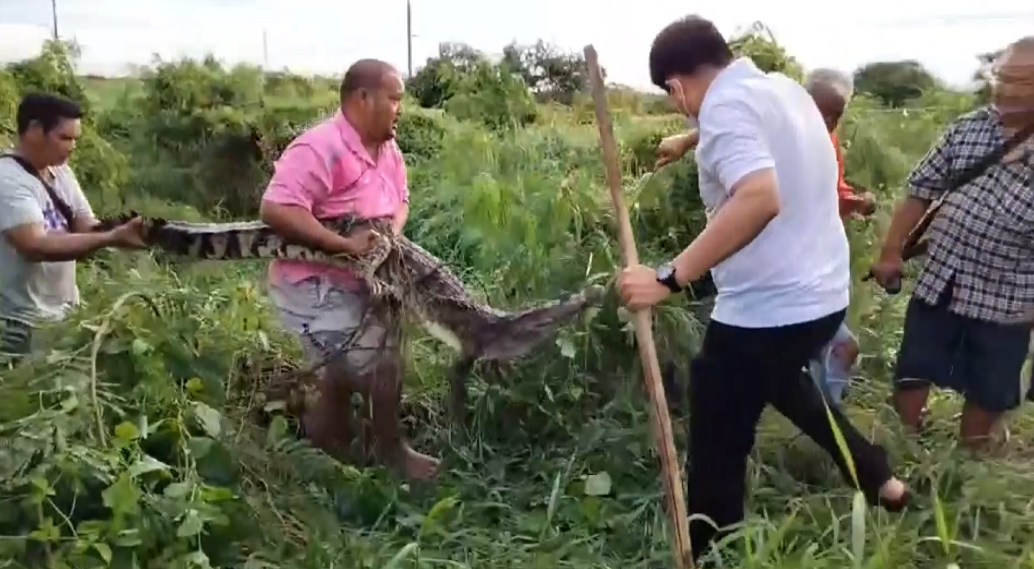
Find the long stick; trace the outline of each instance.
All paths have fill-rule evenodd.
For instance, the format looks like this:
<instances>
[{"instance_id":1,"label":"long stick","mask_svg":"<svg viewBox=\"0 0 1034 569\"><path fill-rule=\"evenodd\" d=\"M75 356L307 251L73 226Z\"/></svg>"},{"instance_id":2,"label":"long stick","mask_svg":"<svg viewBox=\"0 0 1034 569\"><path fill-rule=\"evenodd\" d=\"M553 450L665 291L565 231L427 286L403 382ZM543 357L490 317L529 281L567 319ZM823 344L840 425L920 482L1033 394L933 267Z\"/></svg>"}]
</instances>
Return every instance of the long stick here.
<instances>
[{"instance_id":1,"label":"long stick","mask_svg":"<svg viewBox=\"0 0 1034 569\"><path fill-rule=\"evenodd\" d=\"M685 502L681 477L666 398L661 379L661 373L653 337L651 311L645 309L634 313L634 327L647 390L652 406L651 416L656 448L661 461L662 476L672 533L672 547L677 569L693 569ZM628 212L623 202L621 175L618 151L606 98L606 93L596 51L591 44L583 48L588 69L604 160L608 185L619 223L619 238L626 266L638 264L639 260Z\"/></svg>"}]
</instances>

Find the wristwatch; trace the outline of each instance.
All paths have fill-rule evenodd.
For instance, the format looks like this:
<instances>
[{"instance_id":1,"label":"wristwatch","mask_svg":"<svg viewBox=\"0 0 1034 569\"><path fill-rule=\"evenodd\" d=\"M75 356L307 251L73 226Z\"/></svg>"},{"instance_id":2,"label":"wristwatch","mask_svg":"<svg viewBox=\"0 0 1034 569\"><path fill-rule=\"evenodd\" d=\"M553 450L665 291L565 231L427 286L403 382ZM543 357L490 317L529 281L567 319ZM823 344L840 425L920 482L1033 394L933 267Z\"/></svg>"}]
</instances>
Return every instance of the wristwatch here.
<instances>
[{"instance_id":1,"label":"wristwatch","mask_svg":"<svg viewBox=\"0 0 1034 569\"><path fill-rule=\"evenodd\" d=\"M675 267L670 263L668 263L663 265L656 270L656 275L657 281L666 286L671 292L676 293L682 292L683 288L677 281Z\"/></svg>"}]
</instances>

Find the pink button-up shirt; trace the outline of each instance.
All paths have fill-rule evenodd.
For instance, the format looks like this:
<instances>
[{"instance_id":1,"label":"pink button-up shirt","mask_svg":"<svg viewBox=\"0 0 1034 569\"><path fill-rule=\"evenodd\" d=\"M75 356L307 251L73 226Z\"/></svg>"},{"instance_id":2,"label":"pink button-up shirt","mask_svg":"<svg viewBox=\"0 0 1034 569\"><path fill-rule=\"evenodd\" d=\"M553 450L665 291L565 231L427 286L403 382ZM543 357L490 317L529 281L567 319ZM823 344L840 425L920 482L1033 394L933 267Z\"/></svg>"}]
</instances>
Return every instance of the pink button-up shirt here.
<instances>
[{"instance_id":1,"label":"pink button-up shirt","mask_svg":"<svg viewBox=\"0 0 1034 569\"><path fill-rule=\"evenodd\" d=\"M375 162L363 145L357 132L339 110L334 116L303 133L290 143L275 165L275 172L264 193L263 200L279 204L304 207L319 219L339 217L348 213L365 219L392 217L409 199L406 170L400 149L394 141L384 143ZM293 284L313 276L323 277L341 286L351 288L355 283L354 275L346 270L308 261L277 259L270 264L269 281Z\"/></svg>"}]
</instances>

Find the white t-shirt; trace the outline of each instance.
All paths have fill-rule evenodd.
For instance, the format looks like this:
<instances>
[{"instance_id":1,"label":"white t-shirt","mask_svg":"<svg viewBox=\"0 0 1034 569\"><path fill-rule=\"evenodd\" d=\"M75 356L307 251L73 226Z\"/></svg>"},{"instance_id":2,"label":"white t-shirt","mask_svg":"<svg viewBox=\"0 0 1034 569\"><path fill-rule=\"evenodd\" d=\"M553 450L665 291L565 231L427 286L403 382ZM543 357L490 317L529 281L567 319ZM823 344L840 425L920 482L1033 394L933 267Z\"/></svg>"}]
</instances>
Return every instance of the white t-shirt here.
<instances>
[{"instance_id":1,"label":"white t-shirt","mask_svg":"<svg viewBox=\"0 0 1034 569\"><path fill-rule=\"evenodd\" d=\"M62 318L68 308L79 303L79 293L76 283L76 265L75 261L59 262L31 262L24 259L4 237L0 238L0 316L32 324L38 320L54 320ZM38 179L24 170L15 160L5 157L0 159L0 233L21 225L33 223L43 224L47 232L68 232L68 225L50 199L46 190ZM54 179L52 186L57 194L72 210L77 217L94 217L91 209L71 168L66 164L53 169Z\"/></svg>"},{"instance_id":2,"label":"white t-shirt","mask_svg":"<svg viewBox=\"0 0 1034 569\"><path fill-rule=\"evenodd\" d=\"M718 292L712 318L721 323L748 328L774 327L806 322L826 316L848 307L850 283L848 241L839 213L836 189L838 170L834 150L825 124L812 98L801 85L782 74L764 74L749 59L739 59L722 71L706 92L698 118L700 138L696 151L700 191L709 221L730 197L730 189L745 176L762 169L775 168L779 186L780 212L751 243L711 270Z\"/></svg>"}]
</instances>

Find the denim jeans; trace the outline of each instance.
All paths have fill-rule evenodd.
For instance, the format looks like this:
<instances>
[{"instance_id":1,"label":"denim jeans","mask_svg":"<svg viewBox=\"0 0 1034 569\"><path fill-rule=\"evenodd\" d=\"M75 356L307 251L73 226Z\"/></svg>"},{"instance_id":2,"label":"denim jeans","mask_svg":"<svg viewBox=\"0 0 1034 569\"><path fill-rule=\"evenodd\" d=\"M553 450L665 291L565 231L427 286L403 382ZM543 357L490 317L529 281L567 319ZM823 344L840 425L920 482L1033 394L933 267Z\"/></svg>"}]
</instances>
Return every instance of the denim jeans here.
<instances>
[{"instance_id":1,"label":"denim jeans","mask_svg":"<svg viewBox=\"0 0 1034 569\"><path fill-rule=\"evenodd\" d=\"M818 356L810 361L808 367L810 375L822 392L828 403L838 405L842 403L843 393L850 380L852 370L851 365L838 359L833 352L835 347L841 344L849 342L856 342L855 337L845 324L841 324L832 340L822 348Z\"/></svg>"}]
</instances>

